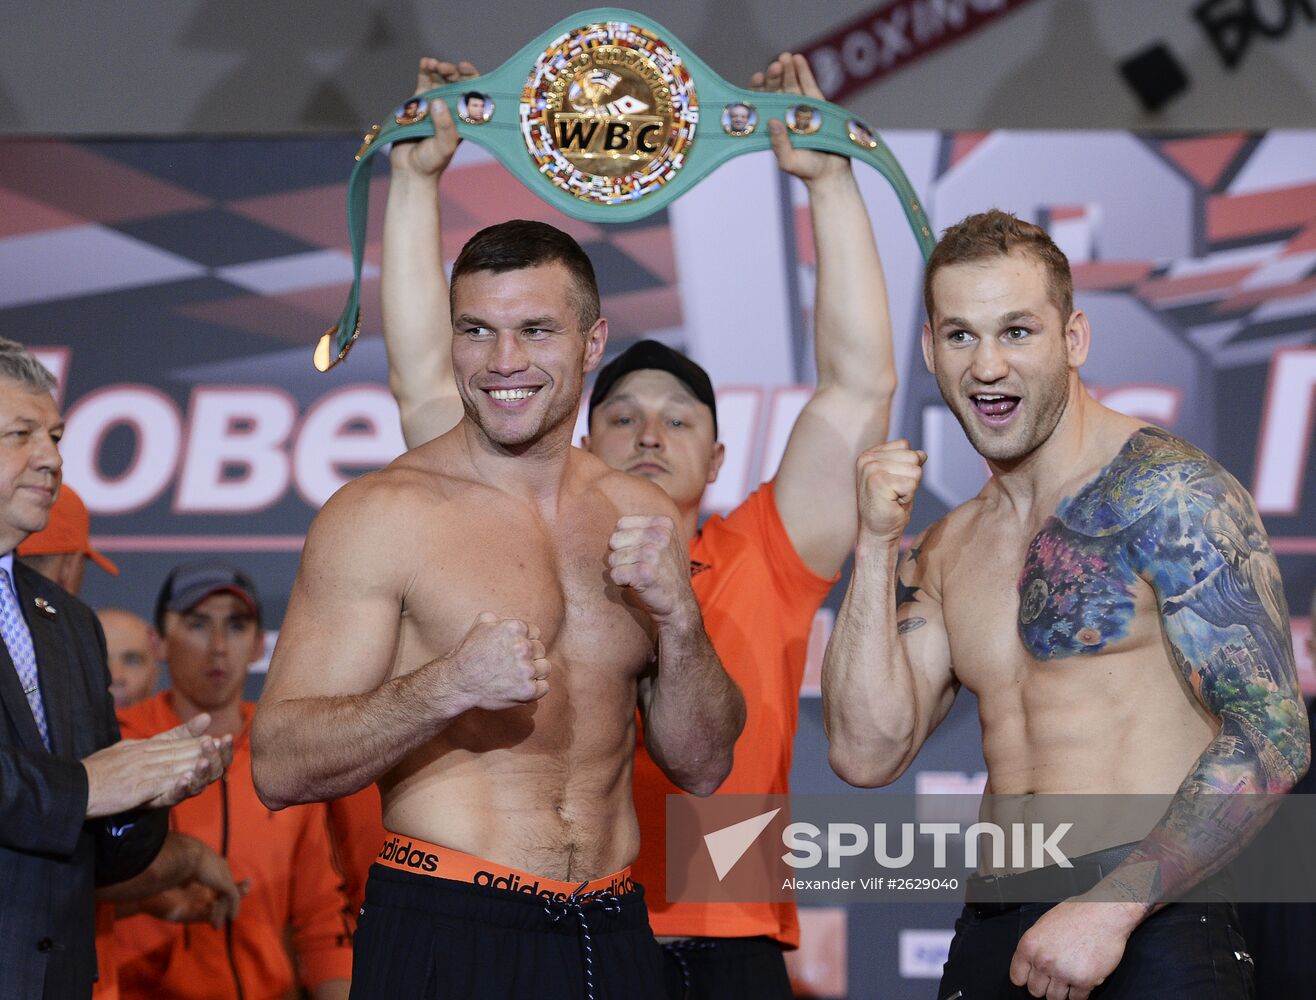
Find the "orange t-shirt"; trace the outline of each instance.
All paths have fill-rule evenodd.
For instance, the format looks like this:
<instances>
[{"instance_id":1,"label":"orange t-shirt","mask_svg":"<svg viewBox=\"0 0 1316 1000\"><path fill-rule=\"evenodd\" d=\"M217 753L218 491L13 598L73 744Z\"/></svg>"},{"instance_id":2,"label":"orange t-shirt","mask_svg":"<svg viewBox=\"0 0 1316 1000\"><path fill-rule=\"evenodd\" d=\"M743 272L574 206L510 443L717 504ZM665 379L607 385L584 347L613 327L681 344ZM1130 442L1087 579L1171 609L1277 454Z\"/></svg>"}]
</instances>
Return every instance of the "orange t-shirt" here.
<instances>
[{"instance_id":1,"label":"orange t-shirt","mask_svg":"<svg viewBox=\"0 0 1316 1000\"><path fill-rule=\"evenodd\" d=\"M372 784L350 795L327 801L331 839L335 864L343 877L353 925L364 901L365 885L369 869L378 855L385 839L380 795L376 786Z\"/></svg>"},{"instance_id":2,"label":"orange t-shirt","mask_svg":"<svg viewBox=\"0 0 1316 1000\"><path fill-rule=\"evenodd\" d=\"M120 996L127 1000L223 1000L240 995L234 979L240 976L245 997L285 997L299 980L310 991L327 980L351 978L351 926L346 917L347 901L332 859L326 807L321 803L302 804L271 813L257 798L251 771L250 725L255 705L242 703L243 730L235 737L233 760L225 779L171 808L170 827L196 837L226 857L235 880L250 882L250 892L242 899L237 920L220 931L205 923L173 924L142 913L115 921ZM181 724L167 690L119 713L124 738L146 738ZM290 941L296 957L296 969L286 943Z\"/></svg>"},{"instance_id":3,"label":"orange t-shirt","mask_svg":"<svg viewBox=\"0 0 1316 1000\"><path fill-rule=\"evenodd\" d=\"M692 585L704 618L705 628L728 674L740 685L746 703L747 722L737 745L733 769L718 793L787 794L809 634L815 614L835 582L810 571L791 544L775 504L772 483L765 483L726 517L711 516L691 545ZM665 795L680 793L644 751L642 739L635 756L634 793L641 834L641 851L632 871L645 888L652 929L657 936L749 937L767 935L793 948L799 945L799 927L794 902L668 903L665 898Z\"/></svg>"}]
</instances>

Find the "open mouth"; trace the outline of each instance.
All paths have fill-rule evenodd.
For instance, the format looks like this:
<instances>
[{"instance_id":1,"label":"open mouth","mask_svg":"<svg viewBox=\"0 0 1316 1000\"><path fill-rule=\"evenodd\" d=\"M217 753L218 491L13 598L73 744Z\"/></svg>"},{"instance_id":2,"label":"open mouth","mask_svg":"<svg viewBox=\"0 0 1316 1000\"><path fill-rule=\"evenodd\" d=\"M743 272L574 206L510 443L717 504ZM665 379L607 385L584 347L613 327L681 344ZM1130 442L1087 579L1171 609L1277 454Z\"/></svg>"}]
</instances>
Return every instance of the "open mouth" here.
<instances>
[{"instance_id":1,"label":"open mouth","mask_svg":"<svg viewBox=\"0 0 1316 1000\"><path fill-rule=\"evenodd\" d=\"M969 397L975 409L986 423L994 425L1002 425L1009 422L1021 401L1019 397L1004 394L976 393Z\"/></svg>"}]
</instances>

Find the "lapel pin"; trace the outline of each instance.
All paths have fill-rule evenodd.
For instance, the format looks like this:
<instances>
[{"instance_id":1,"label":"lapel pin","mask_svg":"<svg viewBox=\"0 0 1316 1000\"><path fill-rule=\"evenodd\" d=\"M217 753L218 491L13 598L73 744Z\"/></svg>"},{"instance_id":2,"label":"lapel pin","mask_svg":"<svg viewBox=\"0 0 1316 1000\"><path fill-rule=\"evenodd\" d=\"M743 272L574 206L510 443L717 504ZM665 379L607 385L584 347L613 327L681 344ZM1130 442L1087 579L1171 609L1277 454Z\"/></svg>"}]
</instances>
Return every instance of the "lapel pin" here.
<instances>
[{"instance_id":1,"label":"lapel pin","mask_svg":"<svg viewBox=\"0 0 1316 1000\"><path fill-rule=\"evenodd\" d=\"M57 615L56 609L52 606L43 598L38 597L34 599L34 603L37 608L48 615L53 616Z\"/></svg>"}]
</instances>

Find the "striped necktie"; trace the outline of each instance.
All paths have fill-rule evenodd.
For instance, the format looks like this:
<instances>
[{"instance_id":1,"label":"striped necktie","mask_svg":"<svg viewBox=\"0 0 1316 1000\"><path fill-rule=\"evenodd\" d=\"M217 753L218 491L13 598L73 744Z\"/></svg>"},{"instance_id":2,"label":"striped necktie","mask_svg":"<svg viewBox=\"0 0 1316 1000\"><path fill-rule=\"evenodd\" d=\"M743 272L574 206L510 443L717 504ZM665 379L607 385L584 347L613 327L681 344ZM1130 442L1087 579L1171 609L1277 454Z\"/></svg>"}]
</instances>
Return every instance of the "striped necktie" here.
<instances>
[{"instance_id":1,"label":"striped necktie","mask_svg":"<svg viewBox=\"0 0 1316 1000\"><path fill-rule=\"evenodd\" d=\"M0 631L26 695L43 742L47 749L51 749L48 727L40 690L36 659L30 632L19 607L17 597L8 572L0 567Z\"/></svg>"}]
</instances>

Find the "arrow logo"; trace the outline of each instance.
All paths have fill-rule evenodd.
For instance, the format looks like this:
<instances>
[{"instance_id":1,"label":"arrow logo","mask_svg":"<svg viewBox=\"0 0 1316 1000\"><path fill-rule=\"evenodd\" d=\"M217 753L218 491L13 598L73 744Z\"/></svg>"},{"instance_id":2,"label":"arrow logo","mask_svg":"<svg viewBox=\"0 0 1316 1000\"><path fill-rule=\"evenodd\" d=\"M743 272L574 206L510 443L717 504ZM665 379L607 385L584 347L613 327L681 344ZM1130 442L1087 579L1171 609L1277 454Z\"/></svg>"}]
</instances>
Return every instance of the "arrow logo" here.
<instances>
[{"instance_id":1,"label":"arrow logo","mask_svg":"<svg viewBox=\"0 0 1316 1000\"><path fill-rule=\"evenodd\" d=\"M780 807L763 814L750 818L705 835L704 839L719 882L723 880L725 876L738 862L780 810Z\"/></svg>"}]
</instances>

